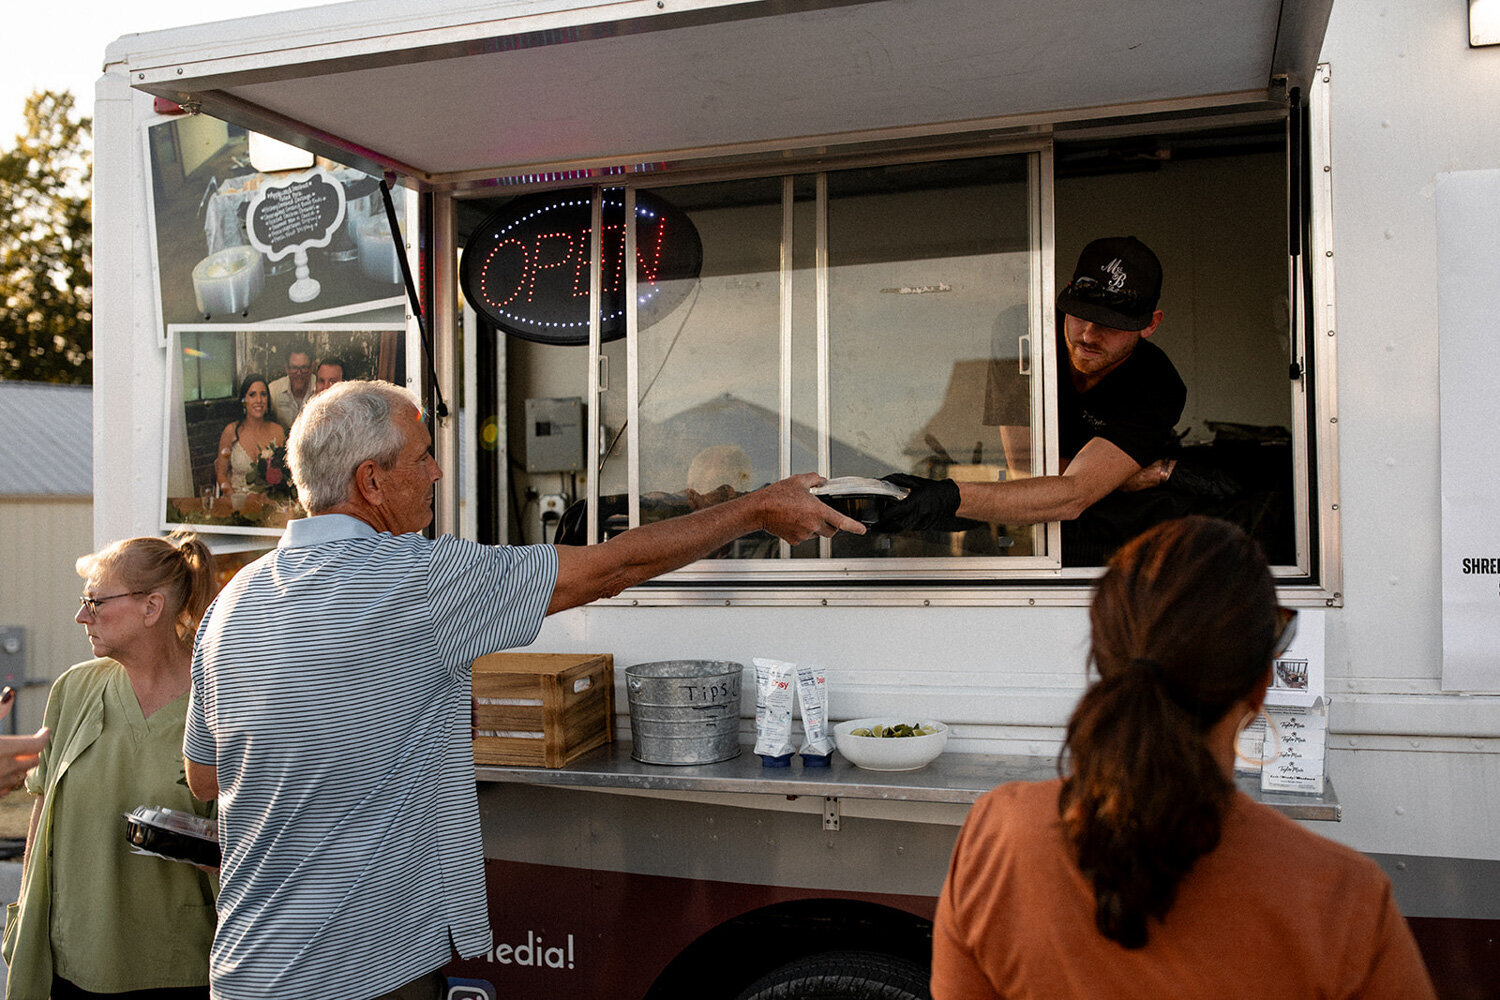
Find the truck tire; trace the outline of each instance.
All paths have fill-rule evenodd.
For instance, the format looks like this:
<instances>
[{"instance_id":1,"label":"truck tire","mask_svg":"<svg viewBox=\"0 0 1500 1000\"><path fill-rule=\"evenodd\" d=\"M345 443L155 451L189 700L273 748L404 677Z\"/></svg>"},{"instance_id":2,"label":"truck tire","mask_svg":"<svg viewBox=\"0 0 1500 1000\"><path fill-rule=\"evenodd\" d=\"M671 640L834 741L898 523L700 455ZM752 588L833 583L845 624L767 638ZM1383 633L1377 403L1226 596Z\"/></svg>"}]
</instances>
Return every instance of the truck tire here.
<instances>
[{"instance_id":1,"label":"truck tire","mask_svg":"<svg viewBox=\"0 0 1500 1000\"><path fill-rule=\"evenodd\" d=\"M815 954L782 966L753 982L735 1000L930 1000L927 969L910 960L880 953L847 951Z\"/></svg>"}]
</instances>

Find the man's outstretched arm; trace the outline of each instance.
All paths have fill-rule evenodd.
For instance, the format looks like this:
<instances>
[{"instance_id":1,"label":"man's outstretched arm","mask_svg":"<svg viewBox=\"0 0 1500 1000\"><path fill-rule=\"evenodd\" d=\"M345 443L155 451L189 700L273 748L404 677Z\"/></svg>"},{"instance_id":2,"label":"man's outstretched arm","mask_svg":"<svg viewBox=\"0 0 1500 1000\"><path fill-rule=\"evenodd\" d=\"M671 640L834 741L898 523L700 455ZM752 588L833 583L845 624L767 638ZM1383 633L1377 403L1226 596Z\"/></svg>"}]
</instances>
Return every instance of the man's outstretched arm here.
<instances>
[{"instance_id":1,"label":"man's outstretched arm","mask_svg":"<svg viewBox=\"0 0 1500 1000\"><path fill-rule=\"evenodd\" d=\"M948 526L957 518L980 522L1017 525L1072 520L1140 471L1140 465L1116 445L1102 438L1094 438L1071 460L1061 475L1033 477L992 483L925 480L909 476L892 476L887 478L911 489L910 495L890 507L874 529L881 532L930 529L953 530Z\"/></svg>"},{"instance_id":2,"label":"man's outstretched arm","mask_svg":"<svg viewBox=\"0 0 1500 1000\"><path fill-rule=\"evenodd\" d=\"M1025 524L1073 520L1095 503L1121 486L1141 469L1140 465L1118 446L1103 438L1093 438L1071 460L1062 474L994 483L960 483L958 516L992 523Z\"/></svg>"},{"instance_id":3,"label":"man's outstretched arm","mask_svg":"<svg viewBox=\"0 0 1500 1000\"><path fill-rule=\"evenodd\" d=\"M630 587L702 558L735 538L763 529L794 545L814 536L830 537L840 530L863 535L865 525L838 513L807 492L825 480L816 474L802 474L688 515L635 528L598 545L558 547L558 581L548 608L549 614L586 604L599 598L613 596Z\"/></svg>"}]
</instances>

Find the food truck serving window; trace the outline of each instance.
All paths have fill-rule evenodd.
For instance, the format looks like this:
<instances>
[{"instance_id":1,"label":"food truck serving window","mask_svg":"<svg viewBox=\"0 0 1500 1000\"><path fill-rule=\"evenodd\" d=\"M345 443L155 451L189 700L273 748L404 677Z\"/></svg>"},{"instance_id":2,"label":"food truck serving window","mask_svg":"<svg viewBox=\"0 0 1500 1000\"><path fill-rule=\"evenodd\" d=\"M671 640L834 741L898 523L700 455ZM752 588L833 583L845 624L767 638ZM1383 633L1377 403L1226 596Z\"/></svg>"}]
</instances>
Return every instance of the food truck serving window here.
<instances>
[{"instance_id":1,"label":"food truck serving window","mask_svg":"<svg viewBox=\"0 0 1500 1000\"><path fill-rule=\"evenodd\" d=\"M673 585L744 583L964 584L1088 576L1118 542L1158 519L1199 510L1251 526L1279 566L1298 564L1298 482L1291 443L1302 411L1286 377L1293 309L1288 279L1286 125L1275 119L1216 129L1077 138L935 155L893 153L792 172L634 176L622 183L460 199L461 283L502 385L494 426L506 427L495 524L480 537L586 544L638 524L679 516L800 471L871 481L895 473L961 481L1007 481L1060 473L1065 464L1058 428L1059 319L1053 303L1083 245L1101 236L1137 236L1155 249L1163 264L1162 323L1150 340L1168 355L1188 389L1172 452L1183 474L1174 488L1130 491L1071 524L974 524L815 539L792 547L768 535L746 537L672 578ZM873 520L888 499L852 486L856 514Z\"/></svg>"}]
</instances>

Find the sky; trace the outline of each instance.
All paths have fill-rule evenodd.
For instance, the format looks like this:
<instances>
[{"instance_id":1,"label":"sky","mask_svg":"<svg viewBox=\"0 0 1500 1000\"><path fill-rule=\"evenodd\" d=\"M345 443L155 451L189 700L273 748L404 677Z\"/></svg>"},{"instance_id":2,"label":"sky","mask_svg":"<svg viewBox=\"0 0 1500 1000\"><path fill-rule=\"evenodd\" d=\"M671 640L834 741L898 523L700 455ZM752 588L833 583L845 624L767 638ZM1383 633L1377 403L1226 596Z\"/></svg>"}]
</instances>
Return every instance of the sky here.
<instances>
[{"instance_id":1,"label":"sky","mask_svg":"<svg viewBox=\"0 0 1500 1000\"><path fill-rule=\"evenodd\" d=\"M0 61L0 145L9 148L22 128L24 100L37 89L72 90L81 113L91 115L95 82L101 74L105 48L119 36L214 20L207 5L151 0L57 0L53 3L29 1L7 5L5 58ZM320 0L236 0L217 8L235 17L320 5Z\"/></svg>"}]
</instances>

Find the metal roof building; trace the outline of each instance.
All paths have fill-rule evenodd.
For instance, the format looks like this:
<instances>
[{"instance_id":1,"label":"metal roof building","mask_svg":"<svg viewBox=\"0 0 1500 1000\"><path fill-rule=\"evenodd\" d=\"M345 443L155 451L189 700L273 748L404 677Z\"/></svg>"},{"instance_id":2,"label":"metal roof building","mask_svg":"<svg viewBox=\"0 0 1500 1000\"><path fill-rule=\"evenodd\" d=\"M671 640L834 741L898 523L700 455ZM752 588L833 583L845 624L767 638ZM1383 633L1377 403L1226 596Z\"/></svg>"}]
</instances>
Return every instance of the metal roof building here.
<instances>
[{"instance_id":1,"label":"metal roof building","mask_svg":"<svg viewBox=\"0 0 1500 1000\"><path fill-rule=\"evenodd\" d=\"M0 496L91 496L93 491L92 468L92 387L20 382L0 381Z\"/></svg>"},{"instance_id":2,"label":"metal roof building","mask_svg":"<svg viewBox=\"0 0 1500 1000\"><path fill-rule=\"evenodd\" d=\"M88 658L90 651L81 628L73 622L81 582L74 570L75 560L93 549L92 387L0 381L0 570L6 582L0 589L0 680L18 689L20 695L14 713L0 723L0 731L30 732L41 724L49 683L71 664Z\"/></svg>"}]
</instances>

